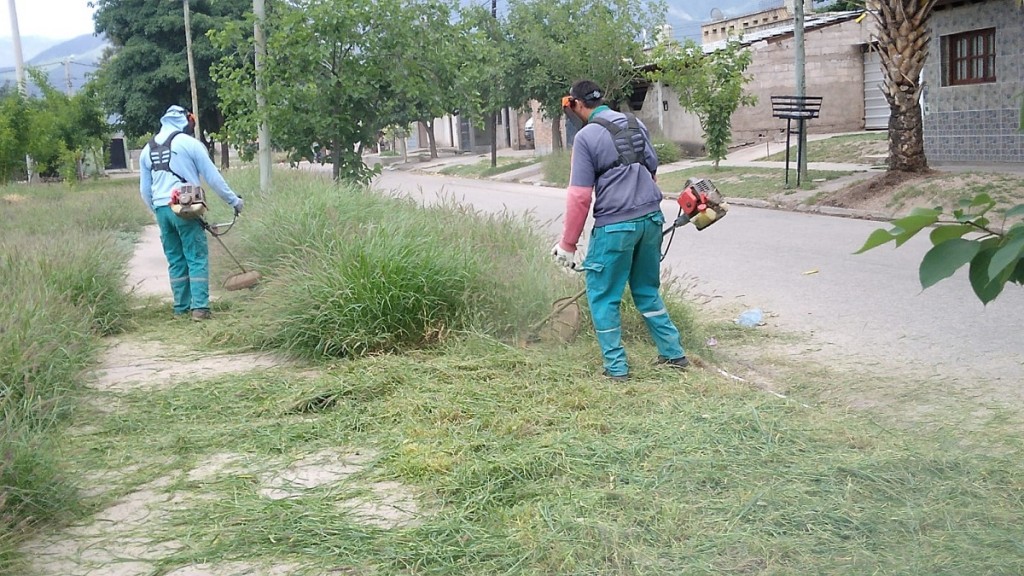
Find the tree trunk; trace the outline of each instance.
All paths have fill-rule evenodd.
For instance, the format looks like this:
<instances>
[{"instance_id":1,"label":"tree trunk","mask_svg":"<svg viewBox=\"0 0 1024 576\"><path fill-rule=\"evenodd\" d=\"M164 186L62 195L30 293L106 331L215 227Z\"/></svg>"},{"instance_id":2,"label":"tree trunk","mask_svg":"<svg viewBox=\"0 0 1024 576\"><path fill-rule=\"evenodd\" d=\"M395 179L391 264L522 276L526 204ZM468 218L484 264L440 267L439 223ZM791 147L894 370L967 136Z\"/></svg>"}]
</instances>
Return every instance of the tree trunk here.
<instances>
[{"instance_id":1,"label":"tree trunk","mask_svg":"<svg viewBox=\"0 0 1024 576\"><path fill-rule=\"evenodd\" d=\"M913 172L923 172L928 170L927 160L924 149L923 132L923 125L920 105L916 98L907 98L909 101L893 107L890 115L888 127L889 150L888 171Z\"/></svg>"},{"instance_id":2,"label":"tree trunk","mask_svg":"<svg viewBox=\"0 0 1024 576\"><path fill-rule=\"evenodd\" d=\"M561 125L561 116L556 116L552 121L552 150L555 151L564 149L564 140L562 136Z\"/></svg>"},{"instance_id":3,"label":"tree trunk","mask_svg":"<svg viewBox=\"0 0 1024 576\"><path fill-rule=\"evenodd\" d=\"M928 56L930 39L929 20L936 0L868 0L866 6L878 23L878 50L884 73L884 91L890 107L889 132L889 154L888 167L889 171L920 172L928 169L923 143L923 125L919 98L922 87L920 80L921 71Z\"/></svg>"},{"instance_id":4,"label":"tree trunk","mask_svg":"<svg viewBox=\"0 0 1024 576\"><path fill-rule=\"evenodd\" d=\"M230 168L230 151L229 144L225 141L221 141L221 166L224 171Z\"/></svg>"},{"instance_id":5,"label":"tree trunk","mask_svg":"<svg viewBox=\"0 0 1024 576\"><path fill-rule=\"evenodd\" d=\"M433 119L429 121L422 121L420 122L423 126L427 134L429 144L430 158L434 159L438 158L438 154L434 132L434 124Z\"/></svg>"},{"instance_id":6,"label":"tree trunk","mask_svg":"<svg viewBox=\"0 0 1024 576\"><path fill-rule=\"evenodd\" d=\"M334 182L338 182L340 179L340 172L342 144L342 138L338 137L331 142L331 151L333 163L332 164L332 175Z\"/></svg>"}]
</instances>

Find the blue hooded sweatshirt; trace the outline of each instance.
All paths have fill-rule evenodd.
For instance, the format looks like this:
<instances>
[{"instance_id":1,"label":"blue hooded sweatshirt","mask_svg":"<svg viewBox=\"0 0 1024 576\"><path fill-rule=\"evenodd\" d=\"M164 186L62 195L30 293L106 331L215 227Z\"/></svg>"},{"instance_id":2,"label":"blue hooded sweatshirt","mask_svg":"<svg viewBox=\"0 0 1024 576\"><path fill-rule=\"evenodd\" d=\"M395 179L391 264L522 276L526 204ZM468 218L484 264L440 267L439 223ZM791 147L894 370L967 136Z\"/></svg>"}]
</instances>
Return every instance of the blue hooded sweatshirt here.
<instances>
[{"instance_id":1,"label":"blue hooded sweatshirt","mask_svg":"<svg viewBox=\"0 0 1024 576\"><path fill-rule=\"evenodd\" d=\"M225 202L233 208L241 201L227 184L210 158L206 148L199 140L182 133L172 141L170 167L175 174L164 171L153 171L149 143L143 148L140 158L140 192L145 205L152 210L170 204L172 193L181 183L176 174L191 184L200 185L200 177ZM188 124L186 109L176 105L169 108L161 120L161 129L155 137L157 144L165 143L170 134L176 131L184 131Z\"/></svg>"}]
</instances>

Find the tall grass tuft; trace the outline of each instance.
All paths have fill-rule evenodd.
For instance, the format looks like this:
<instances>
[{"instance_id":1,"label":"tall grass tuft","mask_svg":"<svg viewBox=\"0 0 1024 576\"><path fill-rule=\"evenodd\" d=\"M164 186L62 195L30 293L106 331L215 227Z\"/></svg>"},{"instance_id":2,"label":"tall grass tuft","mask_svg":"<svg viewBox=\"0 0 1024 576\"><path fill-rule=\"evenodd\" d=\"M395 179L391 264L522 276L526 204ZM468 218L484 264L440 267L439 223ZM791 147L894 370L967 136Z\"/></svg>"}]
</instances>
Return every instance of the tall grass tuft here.
<instances>
[{"instance_id":1,"label":"tall grass tuft","mask_svg":"<svg viewBox=\"0 0 1024 576\"><path fill-rule=\"evenodd\" d=\"M249 320L253 325L235 331L253 345L285 348L300 354L346 356L403 350L433 345L458 332L473 331L500 337L514 336L549 311L552 300L571 293L577 279L559 273L550 263L545 242L528 219L506 214L485 214L451 201L425 207L408 198L397 198L355 187L338 187L313 178L297 175L280 179L274 194L261 202L259 216L247 222L246 252L264 268L272 270L260 296L251 304Z\"/></svg>"},{"instance_id":2,"label":"tall grass tuft","mask_svg":"<svg viewBox=\"0 0 1024 576\"><path fill-rule=\"evenodd\" d=\"M81 372L94 360L99 336L123 330L130 316L129 298L123 288L131 235L149 218L136 197L137 183L128 182L117 185L86 184L74 190L57 186L0 188L0 294L4 294L4 305L0 309L0 574L9 569L16 541L31 527L76 509L74 490L61 471L51 432L55 424L73 407L70 399L81 384Z\"/></svg>"}]
</instances>

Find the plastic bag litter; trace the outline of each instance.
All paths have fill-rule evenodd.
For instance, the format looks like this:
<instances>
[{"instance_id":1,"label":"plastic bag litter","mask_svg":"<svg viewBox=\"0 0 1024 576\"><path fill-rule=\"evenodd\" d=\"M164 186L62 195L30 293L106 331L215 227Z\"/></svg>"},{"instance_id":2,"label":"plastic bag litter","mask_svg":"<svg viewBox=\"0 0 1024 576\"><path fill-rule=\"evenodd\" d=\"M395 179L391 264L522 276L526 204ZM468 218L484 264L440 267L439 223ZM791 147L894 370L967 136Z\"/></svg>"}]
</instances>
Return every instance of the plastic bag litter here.
<instances>
[{"instance_id":1,"label":"plastic bag litter","mask_svg":"<svg viewBox=\"0 0 1024 576\"><path fill-rule=\"evenodd\" d=\"M745 311L738 316L735 322L741 326L746 327L755 327L762 323L763 315L762 311L758 308L754 308Z\"/></svg>"}]
</instances>

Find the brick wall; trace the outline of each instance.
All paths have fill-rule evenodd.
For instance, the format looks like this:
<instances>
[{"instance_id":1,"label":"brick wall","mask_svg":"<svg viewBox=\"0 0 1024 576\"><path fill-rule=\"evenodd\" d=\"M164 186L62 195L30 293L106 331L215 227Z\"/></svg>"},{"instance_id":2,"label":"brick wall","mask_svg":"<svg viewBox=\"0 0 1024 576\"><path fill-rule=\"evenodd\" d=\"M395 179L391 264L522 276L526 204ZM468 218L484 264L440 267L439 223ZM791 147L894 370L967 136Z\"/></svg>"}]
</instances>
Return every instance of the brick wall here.
<instances>
[{"instance_id":1,"label":"brick wall","mask_svg":"<svg viewBox=\"0 0 1024 576\"><path fill-rule=\"evenodd\" d=\"M1024 162L1024 135L1019 130L1021 110L1020 98L1024 88L1024 12L1015 8L1011 2L1000 0L935 11L931 19L932 33L928 60L923 70L925 83L924 104L924 135L926 156L933 161ZM942 66L941 40L944 35L996 27L996 82L961 86L942 86Z\"/></svg>"},{"instance_id":2,"label":"brick wall","mask_svg":"<svg viewBox=\"0 0 1024 576\"><path fill-rule=\"evenodd\" d=\"M831 133L863 130L864 124L864 80L863 47L869 40L871 20L867 19L860 23L851 20L805 32L805 62L806 96L823 96L820 118L808 122L808 133ZM785 120L772 117L771 95L796 95L795 49L793 36L756 42L749 47L754 51L753 61L747 72L753 77L746 90L758 97L757 106L740 108L732 115L733 144L740 144L760 141L785 129Z\"/></svg>"}]
</instances>

